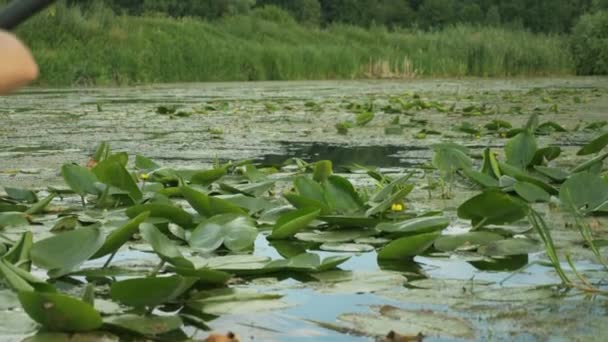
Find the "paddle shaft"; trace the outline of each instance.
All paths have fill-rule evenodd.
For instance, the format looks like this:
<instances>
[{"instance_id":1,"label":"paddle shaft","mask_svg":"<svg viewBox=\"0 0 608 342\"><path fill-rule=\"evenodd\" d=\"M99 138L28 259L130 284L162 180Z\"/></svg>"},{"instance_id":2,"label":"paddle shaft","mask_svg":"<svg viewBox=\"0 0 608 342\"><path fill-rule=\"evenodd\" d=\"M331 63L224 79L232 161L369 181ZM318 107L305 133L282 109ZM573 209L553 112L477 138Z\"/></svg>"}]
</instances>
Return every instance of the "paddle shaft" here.
<instances>
[{"instance_id":1,"label":"paddle shaft","mask_svg":"<svg viewBox=\"0 0 608 342\"><path fill-rule=\"evenodd\" d=\"M7 30L12 30L32 16L34 15L55 1L56 0L13 0L9 5L0 12L0 29Z\"/></svg>"}]
</instances>

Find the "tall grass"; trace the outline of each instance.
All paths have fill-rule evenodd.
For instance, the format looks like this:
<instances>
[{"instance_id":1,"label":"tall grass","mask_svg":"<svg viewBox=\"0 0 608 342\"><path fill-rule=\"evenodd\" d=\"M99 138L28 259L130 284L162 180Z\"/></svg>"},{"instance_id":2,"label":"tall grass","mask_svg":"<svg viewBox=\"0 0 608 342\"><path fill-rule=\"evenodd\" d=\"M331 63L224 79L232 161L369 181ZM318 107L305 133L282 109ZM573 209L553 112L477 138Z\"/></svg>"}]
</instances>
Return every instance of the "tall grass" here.
<instances>
[{"instance_id":1,"label":"tall grass","mask_svg":"<svg viewBox=\"0 0 608 342\"><path fill-rule=\"evenodd\" d=\"M176 19L160 17L137 17L119 16L102 7L84 13L77 8L68 8L60 4L29 22L19 30L19 34L32 48L42 71L40 83L45 85L120 84L162 82L271 80L344 79L368 77L394 77L429 76L457 77L464 76L521 76L573 74L573 63L564 37L540 35L509 29L463 26L458 26L436 32L388 31L381 27L366 29L349 26L334 26L324 29L301 26L282 13L269 13L268 9L258 10L247 16L232 17L213 22L207 22L194 19Z\"/></svg>"}]
</instances>

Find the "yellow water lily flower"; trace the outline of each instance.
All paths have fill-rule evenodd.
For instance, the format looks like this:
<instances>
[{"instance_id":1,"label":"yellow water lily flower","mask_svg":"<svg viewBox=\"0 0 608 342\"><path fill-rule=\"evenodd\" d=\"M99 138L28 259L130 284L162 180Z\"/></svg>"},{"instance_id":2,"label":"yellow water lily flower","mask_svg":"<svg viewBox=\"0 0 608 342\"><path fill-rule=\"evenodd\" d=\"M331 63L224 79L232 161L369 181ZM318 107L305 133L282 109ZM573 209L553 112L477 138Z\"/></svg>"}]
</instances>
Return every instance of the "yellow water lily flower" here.
<instances>
[{"instance_id":1,"label":"yellow water lily flower","mask_svg":"<svg viewBox=\"0 0 608 342\"><path fill-rule=\"evenodd\" d=\"M394 211L399 212L404 210L404 208L403 204L399 203L394 203L393 205L392 203L391 210Z\"/></svg>"}]
</instances>

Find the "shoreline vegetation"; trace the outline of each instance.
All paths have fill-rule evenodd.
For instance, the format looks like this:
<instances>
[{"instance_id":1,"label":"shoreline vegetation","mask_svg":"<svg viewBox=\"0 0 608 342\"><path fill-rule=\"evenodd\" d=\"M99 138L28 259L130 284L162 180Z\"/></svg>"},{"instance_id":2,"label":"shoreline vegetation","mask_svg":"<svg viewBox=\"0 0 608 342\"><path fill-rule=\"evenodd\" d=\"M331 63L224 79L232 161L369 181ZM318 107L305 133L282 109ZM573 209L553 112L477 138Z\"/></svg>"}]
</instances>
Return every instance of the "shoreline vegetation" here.
<instances>
[{"instance_id":1,"label":"shoreline vegetation","mask_svg":"<svg viewBox=\"0 0 608 342\"><path fill-rule=\"evenodd\" d=\"M455 25L436 31L405 29L389 30L382 26L360 27L334 23L324 28L297 23L289 14L274 7L258 8L248 13L209 21L193 18L173 18L165 16L137 16L119 15L104 7L86 11L60 3L32 20L17 31L31 47L42 71L38 86L92 86L182 82L351 79L372 78L406 79L420 77L467 77L562 76L576 74L575 62L568 46L569 40L567 35L533 33L522 29L466 25Z\"/></svg>"}]
</instances>

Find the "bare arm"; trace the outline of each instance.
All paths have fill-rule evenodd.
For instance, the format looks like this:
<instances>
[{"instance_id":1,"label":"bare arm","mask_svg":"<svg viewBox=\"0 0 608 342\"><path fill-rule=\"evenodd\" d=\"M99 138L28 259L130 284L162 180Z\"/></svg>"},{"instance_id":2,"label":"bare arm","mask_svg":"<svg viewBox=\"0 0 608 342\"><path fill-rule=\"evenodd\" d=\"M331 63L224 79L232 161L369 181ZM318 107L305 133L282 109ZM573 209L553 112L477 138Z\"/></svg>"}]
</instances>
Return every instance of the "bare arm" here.
<instances>
[{"instance_id":1,"label":"bare arm","mask_svg":"<svg viewBox=\"0 0 608 342\"><path fill-rule=\"evenodd\" d=\"M28 48L13 35L4 31L0 31L0 94L5 94L27 84L37 78L38 74L38 68Z\"/></svg>"}]
</instances>

